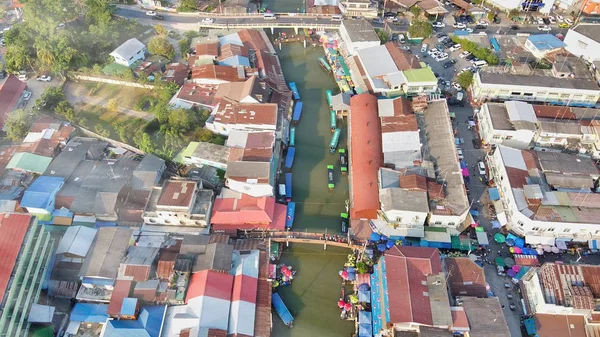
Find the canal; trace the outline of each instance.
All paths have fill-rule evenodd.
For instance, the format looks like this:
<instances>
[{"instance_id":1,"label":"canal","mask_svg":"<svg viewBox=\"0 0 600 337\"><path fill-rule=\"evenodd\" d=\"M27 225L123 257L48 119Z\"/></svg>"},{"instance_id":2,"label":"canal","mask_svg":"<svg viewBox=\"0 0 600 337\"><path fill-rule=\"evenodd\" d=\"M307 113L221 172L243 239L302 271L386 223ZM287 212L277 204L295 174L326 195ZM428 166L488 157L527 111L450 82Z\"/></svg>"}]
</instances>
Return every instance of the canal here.
<instances>
[{"instance_id":1,"label":"canal","mask_svg":"<svg viewBox=\"0 0 600 337\"><path fill-rule=\"evenodd\" d=\"M322 70L318 63L317 58L324 55L322 47L309 45L305 48L299 43L283 44L282 50L278 52L286 80L296 82L303 104L303 113L296 131L296 156L293 168L293 200L297 203L294 225L294 231L325 232L338 234L340 230L340 213L345 211L345 202L348 198L349 193L347 176L341 176L338 155L329 153L329 145L332 135L329 123L329 109L324 90L333 89L335 94L339 91L331 75ZM355 331L353 322L340 320L337 305L341 288L341 279L338 275L347 259L348 249L329 247L325 251L321 245L292 244L284 250L282 258L283 263L293 266L298 272L292 285L279 289L279 293L295 318L295 328L288 329L275 313L273 319L274 324L272 337L304 337L308 336L331 337L342 337L349 336ZM335 190L329 191L327 185L327 165L335 165ZM338 149L346 146L345 125L342 125L343 132ZM290 35L293 31L285 30Z\"/></svg>"}]
</instances>

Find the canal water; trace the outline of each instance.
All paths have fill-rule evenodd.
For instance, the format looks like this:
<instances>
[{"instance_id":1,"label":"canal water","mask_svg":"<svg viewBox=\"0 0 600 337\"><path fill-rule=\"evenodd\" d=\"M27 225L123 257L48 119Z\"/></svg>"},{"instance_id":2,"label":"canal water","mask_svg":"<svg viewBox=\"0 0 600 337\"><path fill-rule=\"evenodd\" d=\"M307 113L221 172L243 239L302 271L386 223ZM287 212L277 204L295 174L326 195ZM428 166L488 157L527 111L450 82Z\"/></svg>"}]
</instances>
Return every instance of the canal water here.
<instances>
[{"instance_id":1,"label":"canal water","mask_svg":"<svg viewBox=\"0 0 600 337\"><path fill-rule=\"evenodd\" d=\"M294 231L340 233L340 213L345 211L345 202L348 198L348 176L341 176L338 155L329 153L329 145L332 135L329 123L329 109L324 90L333 89L335 94L339 91L331 75L325 72L318 64L317 58L324 55L322 47L309 45L305 49L301 43L283 44L282 50L278 52L286 80L296 82L303 104L303 113L296 131L296 155L293 168L293 199L297 204L294 225ZM340 320L337 305L340 296L341 282L338 272L346 261L350 250L329 246L326 251L320 245L291 244L283 250L282 262L291 266L298 271L292 285L279 289L279 293L295 318L295 325L293 329L287 328L275 313L273 319L274 324L272 337L348 337L355 331L353 322ZM327 165L335 164L335 190L329 191L327 185ZM345 147L346 141L345 125L341 125L343 131L338 148ZM287 35L294 33L286 30Z\"/></svg>"}]
</instances>

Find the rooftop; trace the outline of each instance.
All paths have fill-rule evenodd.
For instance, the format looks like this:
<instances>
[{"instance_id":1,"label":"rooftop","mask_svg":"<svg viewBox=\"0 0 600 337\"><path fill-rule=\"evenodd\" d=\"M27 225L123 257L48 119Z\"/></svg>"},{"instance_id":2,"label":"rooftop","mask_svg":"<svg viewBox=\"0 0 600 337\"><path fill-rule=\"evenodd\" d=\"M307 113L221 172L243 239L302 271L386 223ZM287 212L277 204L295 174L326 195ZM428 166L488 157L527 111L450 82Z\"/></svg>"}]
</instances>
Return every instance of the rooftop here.
<instances>
[{"instance_id":1,"label":"rooftop","mask_svg":"<svg viewBox=\"0 0 600 337\"><path fill-rule=\"evenodd\" d=\"M264 90L260 84L259 79L255 76L251 76L244 82L240 82L224 83L220 85L215 95L215 99L221 99L226 98L232 101L237 102L244 102L244 100L248 100L248 96L257 101L261 103Z\"/></svg>"},{"instance_id":2,"label":"rooftop","mask_svg":"<svg viewBox=\"0 0 600 337\"><path fill-rule=\"evenodd\" d=\"M552 119L540 119L540 132L542 135L547 134L575 136L583 136L582 127L580 123L576 121L571 121L561 120L555 121Z\"/></svg>"},{"instance_id":3,"label":"rooftop","mask_svg":"<svg viewBox=\"0 0 600 337\"><path fill-rule=\"evenodd\" d=\"M214 115L214 122L225 124L267 125L275 127L277 122L277 104L272 103L252 104L229 102L222 99Z\"/></svg>"},{"instance_id":4,"label":"rooftop","mask_svg":"<svg viewBox=\"0 0 600 337\"><path fill-rule=\"evenodd\" d=\"M26 190L21 201L21 207L29 208L46 209L51 202L53 202L56 194L63 185L64 179L60 177L55 177L41 176L35 180Z\"/></svg>"},{"instance_id":5,"label":"rooftop","mask_svg":"<svg viewBox=\"0 0 600 337\"><path fill-rule=\"evenodd\" d=\"M8 113L12 111L16 106L20 99L21 95L27 86L26 82L20 81L17 77L13 75L9 75L0 88L0 122L4 123L8 117Z\"/></svg>"},{"instance_id":6,"label":"rooftop","mask_svg":"<svg viewBox=\"0 0 600 337\"><path fill-rule=\"evenodd\" d=\"M503 103L486 103L491 121L495 130L528 130L535 131L537 119L534 111L531 105L521 102L510 101Z\"/></svg>"},{"instance_id":7,"label":"rooftop","mask_svg":"<svg viewBox=\"0 0 600 337\"><path fill-rule=\"evenodd\" d=\"M272 148L274 144L275 140L275 136L273 132L254 132L239 130L232 130L229 135L228 139L226 141L226 146L232 148L244 148L248 149L263 148Z\"/></svg>"},{"instance_id":8,"label":"rooftop","mask_svg":"<svg viewBox=\"0 0 600 337\"><path fill-rule=\"evenodd\" d=\"M598 31L598 27L596 24L580 23L571 29L597 42L600 42L600 32Z\"/></svg>"},{"instance_id":9,"label":"rooftop","mask_svg":"<svg viewBox=\"0 0 600 337\"><path fill-rule=\"evenodd\" d=\"M555 36L551 34L533 34L528 37L528 41L529 41L534 45L536 49L541 50L551 50L561 48L566 46L566 44Z\"/></svg>"},{"instance_id":10,"label":"rooftop","mask_svg":"<svg viewBox=\"0 0 600 337\"><path fill-rule=\"evenodd\" d=\"M195 194L197 190L197 182L191 181L187 181L167 180L163 185L161 194L156 204L157 207L181 207L190 208L194 199Z\"/></svg>"},{"instance_id":11,"label":"rooftop","mask_svg":"<svg viewBox=\"0 0 600 337\"><path fill-rule=\"evenodd\" d=\"M122 227L104 227L99 229L82 268L81 267L80 276L98 277L112 279L117 277L119 266L130 244L132 237L133 229Z\"/></svg>"},{"instance_id":12,"label":"rooftop","mask_svg":"<svg viewBox=\"0 0 600 337\"><path fill-rule=\"evenodd\" d=\"M526 75L522 75L503 73L494 73L483 71L481 71L475 74L475 78L480 78L482 84L490 86L500 85L545 88L559 88L577 90L588 90L598 92L600 92L600 89L594 81L586 79L574 79L558 78L551 76L543 76L538 73L533 73Z\"/></svg>"},{"instance_id":13,"label":"rooftop","mask_svg":"<svg viewBox=\"0 0 600 337\"><path fill-rule=\"evenodd\" d=\"M128 60L137 54L141 50L146 48L144 44L135 38L131 38L123 43L113 51L110 53L113 54L118 55L124 59Z\"/></svg>"},{"instance_id":14,"label":"rooftop","mask_svg":"<svg viewBox=\"0 0 600 337\"><path fill-rule=\"evenodd\" d=\"M41 174L47 169L51 162L53 158L30 153L22 152L16 152L6 166L7 169L14 169Z\"/></svg>"},{"instance_id":15,"label":"rooftop","mask_svg":"<svg viewBox=\"0 0 600 337\"><path fill-rule=\"evenodd\" d=\"M183 84L176 95L177 98L183 100L197 104L211 107L215 107L217 103L215 99L215 95L219 86L215 84L201 84L188 82Z\"/></svg>"},{"instance_id":16,"label":"rooftop","mask_svg":"<svg viewBox=\"0 0 600 337\"><path fill-rule=\"evenodd\" d=\"M225 146L204 142L199 142L196 147L194 151L192 156L196 158L202 159L206 161L214 162L222 164L227 164L230 152L230 148Z\"/></svg>"},{"instance_id":17,"label":"rooftop","mask_svg":"<svg viewBox=\"0 0 600 337\"><path fill-rule=\"evenodd\" d=\"M444 258L445 270L448 276L447 282L450 288L452 296L471 296L484 298L488 296L486 286L486 282L484 270L469 258Z\"/></svg>"},{"instance_id":18,"label":"rooftop","mask_svg":"<svg viewBox=\"0 0 600 337\"><path fill-rule=\"evenodd\" d=\"M101 337L128 337L132 336L147 337L161 337L161 330L167 306L156 305L158 306L144 306L142 307L138 316L135 320L124 319L107 321L106 327L104 333Z\"/></svg>"},{"instance_id":19,"label":"rooftop","mask_svg":"<svg viewBox=\"0 0 600 337\"><path fill-rule=\"evenodd\" d=\"M397 210L427 213L429 212L429 205L426 191L413 191L400 188L388 188L380 190L379 195L382 210L386 211Z\"/></svg>"},{"instance_id":20,"label":"rooftop","mask_svg":"<svg viewBox=\"0 0 600 337\"><path fill-rule=\"evenodd\" d=\"M34 218L28 214L8 213L1 213L0 216L0 299L3 299L13 272L19 254L28 230L31 223Z\"/></svg>"},{"instance_id":21,"label":"rooftop","mask_svg":"<svg viewBox=\"0 0 600 337\"><path fill-rule=\"evenodd\" d=\"M373 219L377 217L377 213L379 209L378 172L383 163L382 152L381 127L377 107L377 97L366 93L351 97L351 111L361 111L361 113L353 113L349 115L350 152L351 173L350 178L351 190L351 206L350 215L352 219L369 218Z\"/></svg>"},{"instance_id":22,"label":"rooftop","mask_svg":"<svg viewBox=\"0 0 600 337\"><path fill-rule=\"evenodd\" d=\"M285 205L276 204L274 197L253 197L245 194L233 192L227 194L223 193L217 197L214 203L211 219L211 224L224 225L266 224L276 228L283 228L285 220L281 215L281 212L285 213Z\"/></svg>"},{"instance_id":23,"label":"rooftop","mask_svg":"<svg viewBox=\"0 0 600 337\"><path fill-rule=\"evenodd\" d=\"M600 173L593 161L589 158L577 156L572 154L551 152L535 152L541 168L544 173L553 172L574 175L584 175L594 177L598 177Z\"/></svg>"},{"instance_id":24,"label":"rooftop","mask_svg":"<svg viewBox=\"0 0 600 337\"><path fill-rule=\"evenodd\" d=\"M466 312L471 330L469 334L472 337L510 337L511 335L501 306L498 297L484 298L465 297L463 300L463 306Z\"/></svg>"},{"instance_id":25,"label":"rooftop","mask_svg":"<svg viewBox=\"0 0 600 337\"><path fill-rule=\"evenodd\" d=\"M235 67L220 65L206 64L204 65L193 66L191 69L191 79L194 80L205 79L218 80L224 82L246 81L245 70L241 67Z\"/></svg>"},{"instance_id":26,"label":"rooftop","mask_svg":"<svg viewBox=\"0 0 600 337\"><path fill-rule=\"evenodd\" d=\"M352 42L378 41L380 41L372 25L365 19L351 19L343 20L342 25L347 32Z\"/></svg>"},{"instance_id":27,"label":"rooftop","mask_svg":"<svg viewBox=\"0 0 600 337\"><path fill-rule=\"evenodd\" d=\"M189 73L188 65L184 63L180 62L175 62L177 63L172 63L168 64L162 76L162 80L175 83L181 86L187 78Z\"/></svg>"},{"instance_id":28,"label":"rooftop","mask_svg":"<svg viewBox=\"0 0 600 337\"><path fill-rule=\"evenodd\" d=\"M59 243L55 254L64 254L68 256L85 258L91 246L98 231L97 229L80 226L69 226Z\"/></svg>"},{"instance_id":29,"label":"rooftop","mask_svg":"<svg viewBox=\"0 0 600 337\"><path fill-rule=\"evenodd\" d=\"M240 161L236 162L229 162L226 173L225 178L232 179L240 178L251 179L268 179L271 174L271 166L269 162L245 162Z\"/></svg>"}]
</instances>

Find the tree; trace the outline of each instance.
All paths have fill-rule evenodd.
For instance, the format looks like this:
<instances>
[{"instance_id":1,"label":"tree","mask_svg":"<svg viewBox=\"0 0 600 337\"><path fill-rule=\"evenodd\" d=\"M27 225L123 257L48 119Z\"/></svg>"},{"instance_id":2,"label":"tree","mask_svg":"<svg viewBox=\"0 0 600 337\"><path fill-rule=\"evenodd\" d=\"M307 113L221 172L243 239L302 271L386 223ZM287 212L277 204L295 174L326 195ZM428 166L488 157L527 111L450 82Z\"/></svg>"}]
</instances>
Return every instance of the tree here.
<instances>
[{"instance_id":1,"label":"tree","mask_svg":"<svg viewBox=\"0 0 600 337\"><path fill-rule=\"evenodd\" d=\"M508 16L509 19L515 19L515 18L519 17L520 13L519 9L515 8L509 11Z\"/></svg>"},{"instance_id":2,"label":"tree","mask_svg":"<svg viewBox=\"0 0 600 337\"><path fill-rule=\"evenodd\" d=\"M27 134L31 126L31 121L27 113L23 109L19 109L12 112L9 116L5 124L7 131L7 137L13 141L18 141L24 138Z\"/></svg>"},{"instance_id":3,"label":"tree","mask_svg":"<svg viewBox=\"0 0 600 337\"><path fill-rule=\"evenodd\" d=\"M367 264L361 261L356 263L356 267L359 274L364 274L368 273L368 268Z\"/></svg>"},{"instance_id":4,"label":"tree","mask_svg":"<svg viewBox=\"0 0 600 337\"><path fill-rule=\"evenodd\" d=\"M119 105L117 100L113 98L111 99L109 99L107 106L107 107L109 111L114 113L118 111Z\"/></svg>"},{"instance_id":5,"label":"tree","mask_svg":"<svg viewBox=\"0 0 600 337\"><path fill-rule=\"evenodd\" d=\"M158 24L154 26L154 31L155 29L156 34L163 36L169 35L168 34L168 32L162 25Z\"/></svg>"},{"instance_id":6,"label":"tree","mask_svg":"<svg viewBox=\"0 0 600 337\"><path fill-rule=\"evenodd\" d=\"M75 112L72 105L68 102L68 101L64 100L58 103L55 108L55 113L60 116L61 116L70 122L74 122L75 120Z\"/></svg>"},{"instance_id":7,"label":"tree","mask_svg":"<svg viewBox=\"0 0 600 337\"><path fill-rule=\"evenodd\" d=\"M494 18L495 18L496 14L492 12L488 12L487 15L487 19L491 22L493 22Z\"/></svg>"},{"instance_id":8,"label":"tree","mask_svg":"<svg viewBox=\"0 0 600 337\"><path fill-rule=\"evenodd\" d=\"M198 11L199 9L197 0L181 0L177 9L178 12L191 12Z\"/></svg>"},{"instance_id":9,"label":"tree","mask_svg":"<svg viewBox=\"0 0 600 337\"><path fill-rule=\"evenodd\" d=\"M412 5L414 6L410 7L410 12L415 16L413 17L418 18L422 12L421 8L416 5Z\"/></svg>"},{"instance_id":10,"label":"tree","mask_svg":"<svg viewBox=\"0 0 600 337\"><path fill-rule=\"evenodd\" d=\"M52 86L45 90L43 94L41 96L41 100L46 103L45 107L49 109L54 109L60 102L65 101L66 101L66 98L61 88L60 87Z\"/></svg>"},{"instance_id":11,"label":"tree","mask_svg":"<svg viewBox=\"0 0 600 337\"><path fill-rule=\"evenodd\" d=\"M156 150L153 142L150 136L142 131L139 131L135 140L137 145L140 150L146 153L154 153Z\"/></svg>"},{"instance_id":12,"label":"tree","mask_svg":"<svg viewBox=\"0 0 600 337\"><path fill-rule=\"evenodd\" d=\"M461 86L464 90L468 89L468 88L471 84L473 80L473 73L470 71L467 71L463 72L457 76L457 81Z\"/></svg>"},{"instance_id":13,"label":"tree","mask_svg":"<svg viewBox=\"0 0 600 337\"><path fill-rule=\"evenodd\" d=\"M168 123L172 128L185 131L189 130L190 127L193 127L194 123L194 119L191 111L181 108L172 110L168 112Z\"/></svg>"},{"instance_id":14,"label":"tree","mask_svg":"<svg viewBox=\"0 0 600 337\"><path fill-rule=\"evenodd\" d=\"M410 26L408 31L411 38L428 38L432 35L433 31L433 27L431 23L427 21L421 20L413 20L411 26Z\"/></svg>"},{"instance_id":15,"label":"tree","mask_svg":"<svg viewBox=\"0 0 600 337\"><path fill-rule=\"evenodd\" d=\"M175 53L174 47L172 45L168 40L163 37L159 36L155 36L149 41L148 46L148 51L153 54L166 57L166 58L171 59L174 57Z\"/></svg>"},{"instance_id":16,"label":"tree","mask_svg":"<svg viewBox=\"0 0 600 337\"><path fill-rule=\"evenodd\" d=\"M101 136L105 137L109 137L110 135L110 131L105 128L105 127L100 124L97 124L95 127L95 132Z\"/></svg>"},{"instance_id":17,"label":"tree","mask_svg":"<svg viewBox=\"0 0 600 337\"><path fill-rule=\"evenodd\" d=\"M382 43L385 43L389 41L389 34L385 31L382 29L378 29L377 27L376 31L377 35Z\"/></svg>"},{"instance_id":18,"label":"tree","mask_svg":"<svg viewBox=\"0 0 600 337\"><path fill-rule=\"evenodd\" d=\"M179 44L180 51L183 57L186 57L186 55L189 51L191 46L191 43L189 39L185 38L178 40L178 46Z\"/></svg>"}]
</instances>

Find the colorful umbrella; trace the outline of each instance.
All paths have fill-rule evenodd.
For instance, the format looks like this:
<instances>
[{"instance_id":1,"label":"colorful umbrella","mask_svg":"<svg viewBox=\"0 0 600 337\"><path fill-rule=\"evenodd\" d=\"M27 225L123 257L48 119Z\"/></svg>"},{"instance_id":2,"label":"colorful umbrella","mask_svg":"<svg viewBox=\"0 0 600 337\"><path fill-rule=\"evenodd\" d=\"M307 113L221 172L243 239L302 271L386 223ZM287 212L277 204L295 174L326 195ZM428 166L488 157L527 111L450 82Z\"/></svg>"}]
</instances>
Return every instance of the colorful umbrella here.
<instances>
[{"instance_id":1,"label":"colorful umbrella","mask_svg":"<svg viewBox=\"0 0 600 337\"><path fill-rule=\"evenodd\" d=\"M510 268L515 265L515 261L512 258L508 257L506 258L504 258L505 265Z\"/></svg>"},{"instance_id":2,"label":"colorful umbrella","mask_svg":"<svg viewBox=\"0 0 600 337\"><path fill-rule=\"evenodd\" d=\"M557 247L551 247L552 254L553 253L560 253L560 249Z\"/></svg>"},{"instance_id":3,"label":"colorful umbrella","mask_svg":"<svg viewBox=\"0 0 600 337\"><path fill-rule=\"evenodd\" d=\"M340 271L339 274L344 280L347 280L348 278L348 271L344 270L342 271Z\"/></svg>"},{"instance_id":4,"label":"colorful umbrella","mask_svg":"<svg viewBox=\"0 0 600 337\"><path fill-rule=\"evenodd\" d=\"M494 236L494 240L498 243L504 243L506 241L506 237L502 234L500 233L496 233Z\"/></svg>"},{"instance_id":5,"label":"colorful umbrella","mask_svg":"<svg viewBox=\"0 0 600 337\"><path fill-rule=\"evenodd\" d=\"M386 245L382 243L380 244L378 244L377 248L380 252L384 252L386 249Z\"/></svg>"},{"instance_id":6,"label":"colorful umbrella","mask_svg":"<svg viewBox=\"0 0 600 337\"><path fill-rule=\"evenodd\" d=\"M516 276L517 272L515 272L515 271L511 269L507 271L507 274L511 277L512 277Z\"/></svg>"},{"instance_id":7,"label":"colorful umbrella","mask_svg":"<svg viewBox=\"0 0 600 337\"><path fill-rule=\"evenodd\" d=\"M371 233L370 237L370 241L379 241L381 237L378 233Z\"/></svg>"},{"instance_id":8,"label":"colorful umbrella","mask_svg":"<svg viewBox=\"0 0 600 337\"><path fill-rule=\"evenodd\" d=\"M348 311L352 309L352 304L348 303L347 302L344 306L344 308L347 312Z\"/></svg>"},{"instance_id":9,"label":"colorful umbrella","mask_svg":"<svg viewBox=\"0 0 600 337\"><path fill-rule=\"evenodd\" d=\"M514 246L515 242L514 239L510 238L507 238L506 240L506 244L509 246Z\"/></svg>"},{"instance_id":10,"label":"colorful umbrella","mask_svg":"<svg viewBox=\"0 0 600 337\"><path fill-rule=\"evenodd\" d=\"M496 257L495 259L495 263L499 266L503 267L506 266L505 261L502 257Z\"/></svg>"},{"instance_id":11,"label":"colorful umbrella","mask_svg":"<svg viewBox=\"0 0 600 337\"><path fill-rule=\"evenodd\" d=\"M338 302L338 306L340 309L344 307L345 303L344 301L340 299Z\"/></svg>"},{"instance_id":12,"label":"colorful umbrella","mask_svg":"<svg viewBox=\"0 0 600 337\"><path fill-rule=\"evenodd\" d=\"M513 250L515 254L521 254L523 252L522 248L516 247L511 247Z\"/></svg>"},{"instance_id":13,"label":"colorful umbrella","mask_svg":"<svg viewBox=\"0 0 600 337\"><path fill-rule=\"evenodd\" d=\"M514 247L510 247L509 250L510 253L515 253Z\"/></svg>"},{"instance_id":14,"label":"colorful umbrella","mask_svg":"<svg viewBox=\"0 0 600 337\"><path fill-rule=\"evenodd\" d=\"M389 249L393 248L395 244L395 241L389 240L386 243L386 248Z\"/></svg>"},{"instance_id":15,"label":"colorful umbrella","mask_svg":"<svg viewBox=\"0 0 600 337\"><path fill-rule=\"evenodd\" d=\"M515 265L510 268L516 272L519 272L521 270L521 266L517 265Z\"/></svg>"},{"instance_id":16,"label":"colorful umbrella","mask_svg":"<svg viewBox=\"0 0 600 337\"><path fill-rule=\"evenodd\" d=\"M380 240L385 242L386 241L388 240L388 237L385 235L381 235Z\"/></svg>"},{"instance_id":17,"label":"colorful umbrella","mask_svg":"<svg viewBox=\"0 0 600 337\"><path fill-rule=\"evenodd\" d=\"M426 240L421 240L419 244L422 247L427 247L429 246L429 242Z\"/></svg>"}]
</instances>

